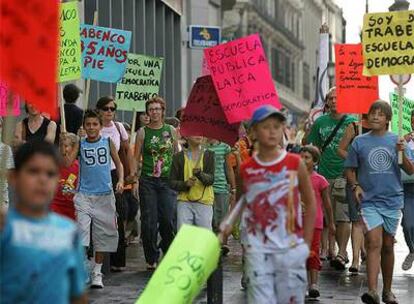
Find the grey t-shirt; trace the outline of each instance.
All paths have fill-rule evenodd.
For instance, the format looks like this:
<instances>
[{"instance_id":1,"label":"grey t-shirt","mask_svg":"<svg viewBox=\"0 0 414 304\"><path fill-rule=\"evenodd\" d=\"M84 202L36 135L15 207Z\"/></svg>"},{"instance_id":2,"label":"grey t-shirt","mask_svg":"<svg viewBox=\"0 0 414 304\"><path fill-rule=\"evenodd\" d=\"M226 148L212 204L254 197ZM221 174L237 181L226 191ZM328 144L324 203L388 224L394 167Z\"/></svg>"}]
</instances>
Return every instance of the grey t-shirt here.
<instances>
[{"instance_id":1,"label":"grey t-shirt","mask_svg":"<svg viewBox=\"0 0 414 304\"><path fill-rule=\"evenodd\" d=\"M364 192L364 196L362 200L362 207L373 204L379 207L385 207L391 209L401 209L403 206L403 189L401 181L401 177L400 168L398 164L398 155L396 147L398 140L398 136L393 133L389 132L382 136L373 135L369 132L360 136L356 137L348 151L348 156L345 162L345 168L358 168L358 180Z\"/></svg>"}]
</instances>

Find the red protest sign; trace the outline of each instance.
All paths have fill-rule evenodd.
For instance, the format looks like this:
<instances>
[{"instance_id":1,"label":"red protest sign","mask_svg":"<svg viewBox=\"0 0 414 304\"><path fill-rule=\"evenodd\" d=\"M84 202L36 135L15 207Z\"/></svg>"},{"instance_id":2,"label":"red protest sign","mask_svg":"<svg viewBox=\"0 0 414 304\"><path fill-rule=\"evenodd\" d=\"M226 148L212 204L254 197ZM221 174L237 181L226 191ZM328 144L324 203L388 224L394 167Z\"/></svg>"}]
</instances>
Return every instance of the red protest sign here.
<instances>
[{"instance_id":1,"label":"red protest sign","mask_svg":"<svg viewBox=\"0 0 414 304\"><path fill-rule=\"evenodd\" d=\"M254 34L249 36L210 48L204 50L204 54L207 61L216 90L228 121L232 123L250 119L255 109L260 106L266 104L271 104L278 108L281 108L263 48L258 34Z\"/></svg>"},{"instance_id":2,"label":"red protest sign","mask_svg":"<svg viewBox=\"0 0 414 304\"><path fill-rule=\"evenodd\" d=\"M337 111L340 113L348 113L363 114L367 113L372 103L379 98L378 87L378 77L366 77L362 75L363 67L362 47L361 44L335 44L336 76Z\"/></svg>"},{"instance_id":3,"label":"red protest sign","mask_svg":"<svg viewBox=\"0 0 414 304\"><path fill-rule=\"evenodd\" d=\"M0 80L0 116L4 116L9 115L17 116L20 115L20 100L19 96L14 94L8 90L7 84L3 81ZM7 108L8 104L8 100L11 96L12 102L11 113L9 113Z\"/></svg>"},{"instance_id":4,"label":"red protest sign","mask_svg":"<svg viewBox=\"0 0 414 304\"><path fill-rule=\"evenodd\" d=\"M0 56L1 60L0 71L0 78L6 82L13 93L18 94L42 111L54 114L56 110L56 86L58 39L58 5L60 1L54 0L6 1L0 0L1 19L0 34Z\"/></svg>"},{"instance_id":5,"label":"red protest sign","mask_svg":"<svg viewBox=\"0 0 414 304\"><path fill-rule=\"evenodd\" d=\"M219 140L227 143L232 146L236 143L238 136L239 124L229 124L227 121L219 100L210 75L198 78L192 89L186 106L184 111L184 115L180 127L180 131L183 136L202 136Z\"/></svg>"}]
</instances>

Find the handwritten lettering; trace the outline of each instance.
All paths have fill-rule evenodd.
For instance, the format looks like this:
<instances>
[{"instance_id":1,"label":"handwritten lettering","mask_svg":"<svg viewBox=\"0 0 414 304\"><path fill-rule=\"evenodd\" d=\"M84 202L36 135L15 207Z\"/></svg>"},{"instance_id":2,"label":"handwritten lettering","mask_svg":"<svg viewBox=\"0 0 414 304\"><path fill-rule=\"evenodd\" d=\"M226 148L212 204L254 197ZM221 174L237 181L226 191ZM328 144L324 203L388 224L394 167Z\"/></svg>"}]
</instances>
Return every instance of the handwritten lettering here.
<instances>
[{"instance_id":1,"label":"handwritten lettering","mask_svg":"<svg viewBox=\"0 0 414 304\"><path fill-rule=\"evenodd\" d=\"M80 30L81 44L81 49L83 57L83 68L82 73L84 78L89 78L106 82L117 82L121 79L125 72L128 52L129 50L131 38L131 32L116 29L100 27L88 25L82 25Z\"/></svg>"},{"instance_id":2,"label":"handwritten lettering","mask_svg":"<svg viewBox=\"0 0 414 304\"><path fill-rule=\"evenodd\" d=\"M61 82L73 80L81 78L81 50L79 28L80 24L78 12L77 2L61 3L60 22L60 38L59 61L59 65L58 80Z\"/></svg>"},{"instance_id":3,"label":"handwritten lettering","mask_svg":"<svg viewBox=\"0 0 414 304\"><path fill-rule=\"evenodd\" d=\"M159 93L160 82L163 62L163 58L154 57L134 54L128 54L127 60L128 64L123 78L117 86L116 93L118 105L118 108L124 110L128 110L145 111L145 102L152 97L157 96Z\"/></svg>"},{"instance_id":4,"label":"handwritten lettering","mask_svg":"<svg viewBox=\"0 0 414 304\"><path fill-rule=\"evenodd\" d=\"M345 44L341 45L335 45L336 66L337 108L340 113L367 113L370 106L378 97L378 81L377 77L366 77L362 75L363 66L362 49L361 44Z\"/></svg>"},{"instance_id":5,"label":"handwritten lettering","mask_svg":"<svg viewBox=\"0 0 414 304\"><path fill-rule=\"evenodd\" d=\"M410 74L414 72L414 41L413 43L414 28L413 24L414 18L412 11L381 13L366 14L364 18L363 35L363 42L364 46L363 50L365 59L364 64L370 75L397 74Z\"/></svg>"},{"instance_id":6,"label":"handwritten lettering","mask_svg":"<svg viewBox=\"0 0 414 304\"><path fill-rule=\"evenodd\" d=\"M204 50L205 61L206 59L216 89L225 114L229 123L239 122L246 119L250 119L253 111L260 105L265 103L272 104L279 108L281 107L273 82L263 48L259 36L255 34ZM269 98L257 98L257 96L266 96Z\"/></svg>"}]
</instances>

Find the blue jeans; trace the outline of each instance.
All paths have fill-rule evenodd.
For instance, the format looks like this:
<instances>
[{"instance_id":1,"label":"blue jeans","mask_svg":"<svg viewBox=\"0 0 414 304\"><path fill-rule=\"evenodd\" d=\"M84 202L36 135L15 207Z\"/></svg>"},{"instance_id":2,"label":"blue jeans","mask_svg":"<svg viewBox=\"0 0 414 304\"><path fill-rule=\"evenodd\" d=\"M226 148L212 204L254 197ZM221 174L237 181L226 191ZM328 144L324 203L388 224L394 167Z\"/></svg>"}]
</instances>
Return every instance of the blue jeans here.
<instances>
[{"instance_id":1,"label":"blue jeans","mask_svg":"<svg viewBox=\"0 0 414 304\"><path fill-rule=\"evenodd\" d=\"M402 224L405 240L409 249L410 253L414 253L414 183L405 183L404 186L404 203Z\"/></svg>"},{"instance_id":2,"label":"blue jeans","mask_svg":"<svg viewBox=\"0 0 414 304\"><path fill-rule=\"evenodd\" d=\"M141 229L143 246L146 262L149 264L158 263L159 253L159 247L165 255L169 247L175 236L176 230L176 192L171 189L168 184L168 180L163 178L147 177L141 177L139 189L141 216ZM161 237L161 242L158 246L158 231Z\"/></svg>"}]
</instances>

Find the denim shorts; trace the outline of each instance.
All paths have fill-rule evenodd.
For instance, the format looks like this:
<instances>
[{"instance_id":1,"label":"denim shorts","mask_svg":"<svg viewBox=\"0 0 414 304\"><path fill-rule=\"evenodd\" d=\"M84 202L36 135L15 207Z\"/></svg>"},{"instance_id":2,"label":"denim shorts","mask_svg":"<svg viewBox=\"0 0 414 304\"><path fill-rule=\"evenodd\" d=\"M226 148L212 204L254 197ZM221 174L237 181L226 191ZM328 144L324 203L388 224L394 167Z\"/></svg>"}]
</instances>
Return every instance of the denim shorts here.
<instances>
[{"instance_id":1,"label":"denim shorts","mask_svg":"<svg viewBox=\"0 0 414 304\"><path fill-rule=\"evenodd\" d=\"M397 209L390 209L385 206L378 207L373 204L369 205L362 206L361 211L361 217L368 232L380 226L382 226L385 232L393 236L396 234L396 233L401 216L401 210Z\"/></svg>"}]
</instances>

